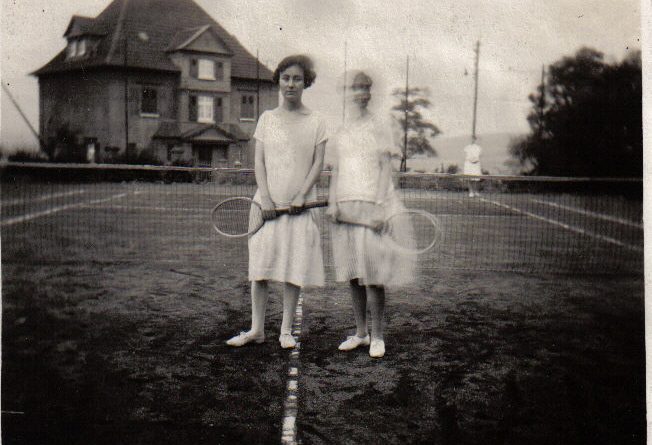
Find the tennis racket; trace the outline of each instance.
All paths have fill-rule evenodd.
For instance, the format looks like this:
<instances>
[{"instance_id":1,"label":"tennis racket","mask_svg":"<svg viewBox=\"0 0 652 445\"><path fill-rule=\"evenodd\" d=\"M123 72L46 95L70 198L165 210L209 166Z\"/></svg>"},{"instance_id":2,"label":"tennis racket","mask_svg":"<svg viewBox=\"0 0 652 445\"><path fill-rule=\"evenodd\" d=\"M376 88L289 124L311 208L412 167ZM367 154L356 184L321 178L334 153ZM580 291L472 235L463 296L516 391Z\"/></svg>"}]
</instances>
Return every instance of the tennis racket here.
<instances>
[{"instance_id":1,"label":"tennis racket","mask_svg":"<svg viewBox=\"0 0 652 445\"><path fill-rule=\"evenodd\" d=\"M226 237L235 238L250 236L256 233L266 222L263 218L262 208L258 203L247 197L234 197L222 201L215 206L211 212L211 219L214 229L220 234ZM327 206L327 201L317 201L307 203L301 208L304 210L314 208ZM289 214L291 208L277 208L276 213L277 217L285 214Z\"/></svg>"},{"instance_id":2,"label":"tennis racket","mask_svg":"<svg viewBox=\"0 0 652 445\"><path fill-rule=\"evenodd\" d=\"M396 252L408 255L415 255L422 254L430 250L437 245L443 239L443 232L441 223L435 216L426 211L415 209L406 209L390 215L383 223L379 229L367 223L355 221L342 220L338 218L338 222L363 226L377 231L382 238L383 243Z\"/></svg>"}]
</instances>

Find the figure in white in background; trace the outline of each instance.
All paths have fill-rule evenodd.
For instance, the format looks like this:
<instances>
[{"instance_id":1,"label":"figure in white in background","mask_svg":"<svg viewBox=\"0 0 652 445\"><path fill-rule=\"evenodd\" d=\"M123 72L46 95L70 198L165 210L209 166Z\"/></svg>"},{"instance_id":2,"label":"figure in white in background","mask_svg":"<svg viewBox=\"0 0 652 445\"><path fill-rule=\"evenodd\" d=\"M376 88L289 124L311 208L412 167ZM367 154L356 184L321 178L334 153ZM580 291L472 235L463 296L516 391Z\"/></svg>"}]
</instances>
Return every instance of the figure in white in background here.
<instances>
[{"instance_id":1,"label":"figure in white in background","mask_svg":"<svg viewBox=\"0 0 652 445\"><path fill-rule=\"evenodd\" d=\"M472 143L464 148L465 155L464 170L464 175L482 175L482 171L480 159L482 148L476 144L476 138L474 137ZM473 197L480 196L479 190L480 178L469 178L468 181L469 193L469 197Z\"/></svg>"},{"instance_id":2,"label":"figure in white in background","mask_svg":"<svg viewBox=\"0 0 652 445\"><path fill-rule=\"evenodd\" d=\"M87 162L91 163L95 163L95 143L90 142L87 146Z\"/></svg>"}]
</instances>

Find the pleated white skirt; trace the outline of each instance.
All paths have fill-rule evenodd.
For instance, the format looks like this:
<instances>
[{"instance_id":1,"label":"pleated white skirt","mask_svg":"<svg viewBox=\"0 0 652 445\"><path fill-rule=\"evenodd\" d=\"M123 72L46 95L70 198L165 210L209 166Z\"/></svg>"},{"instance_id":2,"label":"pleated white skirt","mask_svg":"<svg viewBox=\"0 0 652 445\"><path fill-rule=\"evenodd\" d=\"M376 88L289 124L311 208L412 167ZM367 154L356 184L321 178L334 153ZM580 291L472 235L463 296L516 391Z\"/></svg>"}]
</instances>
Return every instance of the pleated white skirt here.
<instances>
[{"instance_id":1,"label":"pleated white skirt","mask_svg":"<svg viewBox=\"0 0 652 445\"><path fill-rule=\"evenodd\" d=\"M358 279L361 285L401 286L415 281L416 256L399 253L389 247L383 240L383 236L370 228L353 224L339 223L331 225L333 257L335 269L336 280L340 282L347 282L353 279ZM365 201L349 201L338 204L340 212L345 214L342 219L366 221L373 208L373 204ZM385 206L384 211L385 216L403 209L402 204L398 198L392 200Z\"/></svg>"},{"instance_id":2,"label":"pleated white skirt","mask_svg":"<svg viewBox=\"0 0 652 445\"><path fill-rule=\"evenodd\" d=\"M261 229L249 238L249 271L248 275L250 281L269 280L280 282L288 282L300 287L309 286L323 286L325 279L320 235L316 222L315 210L309 210L297 215L284 215L265 223Z\"/></svg>"}]
</instances>

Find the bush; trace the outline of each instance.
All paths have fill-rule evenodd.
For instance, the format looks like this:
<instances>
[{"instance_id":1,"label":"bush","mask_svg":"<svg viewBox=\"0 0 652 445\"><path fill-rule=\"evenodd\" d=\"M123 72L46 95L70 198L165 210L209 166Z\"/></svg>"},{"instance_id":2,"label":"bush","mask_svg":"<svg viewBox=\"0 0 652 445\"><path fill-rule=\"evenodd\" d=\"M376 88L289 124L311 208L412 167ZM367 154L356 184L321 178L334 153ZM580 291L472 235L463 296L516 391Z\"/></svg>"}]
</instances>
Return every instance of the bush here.
<instances>
[{"instance_id":1,"label":"bush","mask_svg":"<svg viewBox=\"0 0 652 445\"><path fill-rule=\"evenodd\" d=\"M54 136L48 139L44 147L45 153L50 161L64 163L82 163L86 162L84 145L80 141L80 136L78 131L71 129L66 122L57 129Z\"/></svg>"},{"instance_id":2,"label":"bush","mask_svg":"<svg viewBox=\"0 0 652 445\"><path fill-rule=\"evenodd\" d=\"M105 160L104 163L114 164L137 165L163 165L158 155L156 155L152 149L146 148L137 153L135 156L127 156L125 152L120 152Z\"/></svg>"},{"instance_id":3,"label":"bush","mask_svg":"<svg viewBox=\"0 0 652 445\"><path fill-rule=\"evenodd\" d=\"M165 183L182 183L199 182L197 179L198 172L182 171L162 171L162 178ZM192 161L184 159L179 159L170 163L170 166L181 167L192 167Z\"/></svg>"},{"instance_id":4,"label":"bush","mask_svg":"<svg viewBox=\"0 0 652 445\"><path fill-rule=\"evenodd\" d=\"M19 150L14 153L8 156L8 161L17 162L47 162L47 158L45 154L41 152L28 151L24 150Z\"/></svg>"},{"instance_id":5,"label":"bush","mask_svg":"<svg viewBox=\"0 0 652 445\"><path fill-rule=\"evenodd\" d=\"M255 174L250 171L239 172L241 171L227 172L222 172L218 171L216 172L212 172L213 177L213 181L219 184L242 185L256 185Z\"/></svg>"}]
</instances>

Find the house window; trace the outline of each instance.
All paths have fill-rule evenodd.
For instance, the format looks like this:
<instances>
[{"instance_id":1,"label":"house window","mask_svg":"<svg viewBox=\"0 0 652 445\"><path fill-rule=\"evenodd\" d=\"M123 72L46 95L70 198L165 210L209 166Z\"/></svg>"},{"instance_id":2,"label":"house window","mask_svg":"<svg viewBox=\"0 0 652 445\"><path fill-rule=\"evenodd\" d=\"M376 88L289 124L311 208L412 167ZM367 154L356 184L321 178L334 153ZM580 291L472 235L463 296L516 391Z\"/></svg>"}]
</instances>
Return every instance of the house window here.
<instances>
[{"instance_id":1,"label":"house window","mask_svg":"<svg viewBox=\"0 0 652 445\"><path fill-rule=\"evenodd\" d=\"M215 68L213 60L204 59L200 59L198 63L198 79L205 80L215 80Z\"/></svg>"},{"instance_id":2,"label":"house window","mask_svg":"<svg viewBox=\"0 0 652 445\"><path fill-rule=\"evenodd\" d=\"M255 116L255 106L254 108L255 100L254 95L250 95L242 95L241 102L241 109L240 118L244 120L253 120Z\"/></svg>"},{"instance_id":3,"label":"house window","mask_svg":"<svg viewBox=\"0 0 652 445\"><path fill-rule=\"evenodd\" d=\"M141 110L141 115L158 115L157 96L157 91L154 87L146 86L142 90Z\"/></svg>"},{"instance_id":4,"label":"house window","mask_svg":"<svg viewBox=\"0 0 652 445\"><path fill-rule=\"evenodd\" d=\"M213 108L213 97L209 96L198 96L198 117L197 121L203 123L214 123Z\"/></svg>"},{"instance_id":5,"label":"house window","mask_svg":"<svg viewBox=\"0 0 652 445\"><path fill-rule=\"evenodd\" d=\"M77 54L77 41L75 40L70 40L67 49L67 57L70 58L74 58Z\"/></svg>"},{"instance_id":6,"label":"house window","mask_svg":"<svg viewBox=\"0 0 652 445\"><path fill-rule=\"evenodd\" d=\"M86 54L86 40L84 39L82 39L78 41L77 48L77 56L82 56Z\"/></svg>"}]
</instances>

